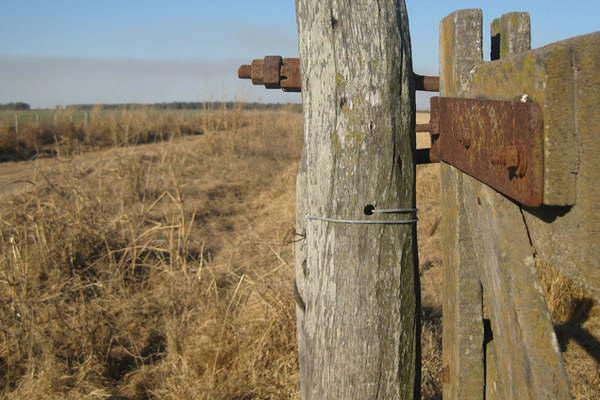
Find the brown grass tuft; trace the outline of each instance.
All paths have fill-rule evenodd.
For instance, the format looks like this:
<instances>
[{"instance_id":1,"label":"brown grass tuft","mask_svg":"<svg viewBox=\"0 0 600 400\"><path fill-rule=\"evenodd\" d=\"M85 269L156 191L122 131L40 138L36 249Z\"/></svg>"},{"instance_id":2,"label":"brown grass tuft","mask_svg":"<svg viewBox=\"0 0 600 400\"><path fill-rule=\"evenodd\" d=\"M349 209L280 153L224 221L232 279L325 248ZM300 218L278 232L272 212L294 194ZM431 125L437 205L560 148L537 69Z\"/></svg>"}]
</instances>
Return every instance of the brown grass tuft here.
<instances>
[{"instance_id":1,"label":"brown grass tuft","mask_svg":"<svg viewBox=\"0 0 600 400\"><path fill-rule=\"evenodd\" d=\"M564 276L554 267L545 263L537 262L538 272L555 329L570 380L571 388L576 400L590 400L600 398L600 335L600 306L591 299L583 289Z\"/></svg>"}]
</instances>

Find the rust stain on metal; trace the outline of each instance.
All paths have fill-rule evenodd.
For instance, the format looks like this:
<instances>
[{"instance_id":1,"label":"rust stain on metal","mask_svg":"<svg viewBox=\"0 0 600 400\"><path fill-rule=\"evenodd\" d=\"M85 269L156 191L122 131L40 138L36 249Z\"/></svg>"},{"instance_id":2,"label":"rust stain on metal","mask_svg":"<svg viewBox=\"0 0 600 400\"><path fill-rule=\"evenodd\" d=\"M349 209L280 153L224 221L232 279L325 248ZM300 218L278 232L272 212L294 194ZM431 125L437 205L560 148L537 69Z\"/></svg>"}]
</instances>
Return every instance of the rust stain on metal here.
<instances>
[{"instance_id":1,"label":"rust stain on metal","mask_svg":"<svg viewBox=\"0 0 600 400\"><path fill-rule=\"evenodd\" d=\"M237 72L240 79L252 79L253 85L263 85L269 89L282 89L287 92L301 92L301 79L300 62L299 58L283 58L279 56L268 56L261 60L254 60L251 65L242 65ZM439 92L439 77L414 74L415 89L421 91L426 91Z\"/></svg>"},{"instance_id":2,"label":"rust stain on metal","mask_svg":"<svg viewBox=\"0 0 600 400\"><path fill-rule=\"evenodd\" d=\"M450 374L449 367L448 365L444 365L441 372L441 379L443 384L445 384L449 383Z\"/></svg>"},{"instance_id":3,"label":"rust stain on metal","mask_svg":"<svg viewBox=\"0 0 600 400\"><path fill-rule=\"evenodd\" d=\"M431 99L431 123L432 141L431 158L437 158L455 167L524 205L529 206L540 206L543 202L543 118L539 106L530 102L484 100L435 97Z\"/></svg>"}]
</instances>

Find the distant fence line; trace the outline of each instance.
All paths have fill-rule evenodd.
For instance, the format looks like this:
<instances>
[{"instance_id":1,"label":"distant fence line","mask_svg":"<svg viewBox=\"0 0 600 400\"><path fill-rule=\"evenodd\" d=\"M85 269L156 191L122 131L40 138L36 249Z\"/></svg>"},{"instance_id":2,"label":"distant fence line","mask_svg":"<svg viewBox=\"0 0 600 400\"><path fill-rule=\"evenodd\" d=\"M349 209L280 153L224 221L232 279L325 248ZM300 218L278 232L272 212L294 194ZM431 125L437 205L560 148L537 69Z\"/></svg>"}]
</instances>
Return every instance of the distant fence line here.
<instances>
[{"instance_id":1,"label":"distant fence line","mask_svg":"<svg viewBox=\"0 0 600 400\"><path fill-rule=\"evenodd\" d=\"M57 127L62 124L70 124L82 128L86 128L99 113L104 119L109 113L145 111L151 113L155 112L162 113L172 113L179 115L195 115L199 112L228 111L234 110L249 111L271 111L284 110L294 112L302 112L302 105L291 103L273 104L249 103L228 103L212 102L208 103L169 103L148 105L136 104L104 105L98 106L86 105L70 106L65 108L55 109L25 110L0 110L0 124L6 129L12 130L17 135L23 128L30 128Z\"/></svg>"}]
</instances>

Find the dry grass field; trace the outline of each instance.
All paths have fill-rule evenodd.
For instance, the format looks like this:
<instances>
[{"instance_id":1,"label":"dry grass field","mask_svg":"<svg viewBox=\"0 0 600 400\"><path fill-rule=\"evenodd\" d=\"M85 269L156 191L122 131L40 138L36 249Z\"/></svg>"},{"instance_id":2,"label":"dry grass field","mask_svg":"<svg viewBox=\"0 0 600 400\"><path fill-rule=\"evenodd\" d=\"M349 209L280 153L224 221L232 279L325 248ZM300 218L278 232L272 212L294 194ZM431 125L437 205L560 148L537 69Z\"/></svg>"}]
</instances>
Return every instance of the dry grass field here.
<instances>
[{"instance_id":1,"label":"dry grass field","mask_svg":"<svg viewBox=\"0 0 600 400\"><path fill-rule=\"evenodd\" d=\"M248 123L240 120L244 114L240 105L234 110L208 105L205 110L165 110L148 107L113 109L104 109L100 106L94 107L90 112L71 108L54 110L22 111L18 112L0 111L0 161L15 161L47 156L71 156L104 148L119 147L169 140L184 136L200 134L204 132L231 129L233 123L240 124Z\"/></svg>"},{"instance_id":2,"label":"dry grass field","mask_svg":"<svg viewBox=\"0 0 600 400\"><path fill-rule=\"evenodd\" d=\"M69 130L44 143L32 132L27 147L56 157L0 164L0 399L212 399L235 400L296 398L298 378L293 290L294 188L302 137L302 115L289 111L251 113L235 109L158 122L160 115L126 113L130 125L118 119L104 123L104 128L73 135ZM431 165L418 167L419 246L423 291L423 398L441 399L441 259L439 247L439 166ZM577 399L600 399L599 351L586 350L585 338L575 335L583 328L600 338L600 310L581 291L548 267L539 268ZM0 137L2 149L19 149L14 138ZM428 115L419 115L419 122L425 122Z\"/></svg>"}]
</instances>

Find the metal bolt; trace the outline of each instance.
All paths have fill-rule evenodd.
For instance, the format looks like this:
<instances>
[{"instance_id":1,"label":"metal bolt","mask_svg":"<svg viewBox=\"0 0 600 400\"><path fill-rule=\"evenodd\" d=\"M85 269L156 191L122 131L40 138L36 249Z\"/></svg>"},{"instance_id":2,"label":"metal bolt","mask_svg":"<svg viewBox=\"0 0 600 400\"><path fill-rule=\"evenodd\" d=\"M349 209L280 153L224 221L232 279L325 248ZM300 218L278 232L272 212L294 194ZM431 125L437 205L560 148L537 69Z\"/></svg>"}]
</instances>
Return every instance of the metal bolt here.
<instances>
[{"instance_id":1,"label":"metal bolt","mask_svg":"<svg viewBox=\"0 0 600 400\"><path fill-rule=\"evenodd\" d=\"M241 79L251 79L252 70L252 66L250 65L243 65L239 68L238 73L238 77Z\"/></svg>"},{"instance_id":2,"label":"metal bolt","mask_svg":"<svg viewBox=\"0 0 600 400\"><path fill-rule=\"evenodd\" d=\"M464 137L461 140L460 138L460 143L463 145L466 150L470 150L468 149L470 148L472 143L470 138Z\"/></svg>"},{"instance_id":3,"label":"metal bolt","mask_svg":"<svg viewBox=\"0 0 600 400\"><path fill-rule=\"evenodd\" d=\"M265 85L266 88L274 89L279 88L289 92L301 92L301 86L300 62L299 58L283 58L279 56L268 56L261 60L254 60L251 65L242 65L237 72L240 79L252 79L253 84L258 85ZM429 76L413 74L413 78L416 90L423 91L438 92L439 88L440 80L438 76Z\"/></svg>"},{"instance_id":4,"label":"metal bolt","mask_svg":"<svg viewBox=\"0 0 600 400\"><path fill-rule=\"evenodd\" d=\"M495 156L490 160L493 165L505 167L509 172L516 177L522 178L526 175L527 171L527 161L522 152L518 148L517 146L510 146Z\"/></svg>"},{"instance_id":5,"label":"metal bolt","mask_svg":"<svg viewBox=\"0 0 600 400\"><path fill-rule=\"evenodd\" d=\"M253 60L251 66L251 75L252 83L255 85L259 85L263 84L264 68L264 61L262 60Z\"/></svg>"},{"instance_id":6,"label":"metal bolt","mask_svg":"<svg viewBox=\"0 0 600 400\"><path fill-rule=\"evenodd\" d=\"M251 65L242 65L237 72L240 79L251 79L254 85L263 85L269 89L282 89L287 92L298 92L301 90L299 58L283 58L279 56L268 56L261 60L253 60Z\"/></svg>"},{"instance_id":7,"label":"metal bolt","mask_svg":"<svg viewBox=\"0 0 600 400\"><path fill-rule=\"evenodd\" d=\"M281 88L280 84L281 78L281 66L283 62L282 57L278 56L268 56L264 58L263 67L263 82L266 88L271 89Z\"/></svg>"},{"instance_id":8,"label":"metal bolt","mask_svg":"<svg viewBox=\"0 0 600 400\"><path fill-rule=\"evenodd\" d=\"M439 76L427 76L421 75L414 73L413 77L415 84L415 89L420 91L439 92L440 80Z\"/></svg>"}]
</instances>

